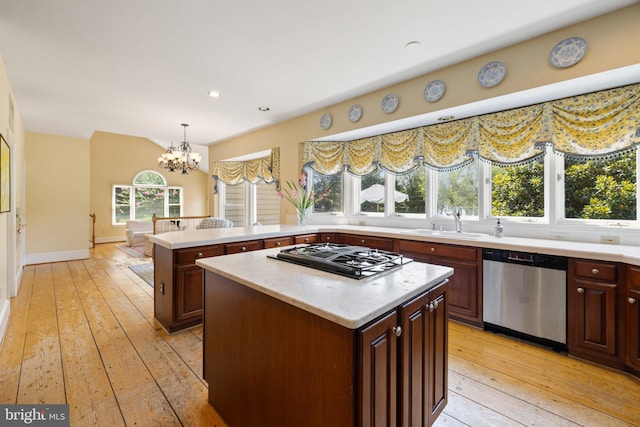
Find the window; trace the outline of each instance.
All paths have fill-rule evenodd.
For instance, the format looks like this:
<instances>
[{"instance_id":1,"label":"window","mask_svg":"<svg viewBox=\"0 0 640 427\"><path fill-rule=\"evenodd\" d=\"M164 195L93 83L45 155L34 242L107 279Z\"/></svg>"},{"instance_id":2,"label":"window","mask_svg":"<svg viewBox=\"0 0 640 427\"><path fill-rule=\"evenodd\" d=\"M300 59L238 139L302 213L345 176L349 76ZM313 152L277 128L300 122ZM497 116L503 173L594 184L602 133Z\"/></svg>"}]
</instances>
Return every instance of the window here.
<instances>
[{"instance_id":1,"label":"window","mask_svg":"<svg viewBox=\"0 0 640 427\"><path fill-rule=\"evenodd\" d=\"M276 190L276 184L274 183L266 184L268 183L255 184L256 194L256 218L258 223L265 225L280 224L280 199Z\"/></svg>"},{"instance_id":2,"label":"window","mask_svg":"<svg viewBox=\"0 0 640 427\"><path fill-rule=\"evenodd\" d=\"M409 172L395 176L395 191L394 196L395 208L395 212L401 214L426 214L426 197L427 193L426 188L426 169L424 165L421 166Z\"/></svg>"},{"instance_id":3,"label":"window","mask_svg":"<svg viewBox=\"0 0 640 427\"><path fill-rule=\"evenodd\" d=\"M234 226L245 226L246 204L246 183L242 183L237 185L225 185L224 196L224 218L230 220L234 223Z\"/></svg>"},{"instance_id":4,"label":"window","mask_svg":"<svg viewBox=\"0 0 640 427\"><path fill-rule=\"evenodd\" d=\"M361 177L360 184L360 212L365 213L384 213L385 176L383 169L378 168L370 174Z\"/></svg>"},{"instance_id":5,"label":"window","mask_svg":"<svg viewBox=\"0 0 640 427\"><path fill-rule=\"evenodd\" d=\"M478 216L479 209L478 182L478 163L475 161L463 167L449 171L440 171L436 172L437 189L437 213L440 215L445 215L454 211L454 209L460 209L462 216Z\"/></svg>"},{"instance_id":6,"label":"window","mask_svg":"<svg viewBox=\"0 0 640 427\"><path fill-rule=\"evenodd\" d=\"M183 196L183 188L167 186L164 177L155 171L143 171L134 178L133 185L114 185L112 193L112 224L122 224L129 220L151 220L154 214L159 217L176 216L182 216Z\"/></svg>"},{"instance_id":7,"label":"window","mask_svg":"<svg viewBox=\"0 0 640 427\"><path fill-rule=\"evenodd\" d=\"M564 201L565 217L571 219L637 220L636 165L636 151L629 151L613 159L583 160L576 160L564 159L564 172L565 196Z\"/></svg>"},{"instance_id":8,"label":"window","mask_svg":"<svg viewBox=\"0 0 640 427\"><path fill-rule=\"evenodd\" d=\"M515 217L545 217L544 206L544 160L538 160L520 165L512 166L492 166L491 207L491 214L496 217L504 216Z\"/></svg>"},{"instance_id":9,"label":"window","mask_svg":"<svg viewBox=\"0 0 640 427\"><path fill-rule=\"evenodd\" d=\"M323 191L328 188L330 188L330 190L326 197L316 203L313 208L313 213L332 213L343 212L342 198L343 196L343 173L327 176L314 173L312 189L314 191Z\"/></svg>"},{"instance_id":10,"label":"window","mask_svg":"<svg viewBox=\"0 0 640 427\"><path fill-rule=\"evenodd\" d=\"M220 198L220 215L229 220L233 221L235 227L239 227L248 226L257 223L264 225L280 224L280 201L275 183L265 183L263 182L255 184L248 182L244 182L237 185L229 185L219 181L218 184L218 191Z\"/></svg>"}]
</instances>

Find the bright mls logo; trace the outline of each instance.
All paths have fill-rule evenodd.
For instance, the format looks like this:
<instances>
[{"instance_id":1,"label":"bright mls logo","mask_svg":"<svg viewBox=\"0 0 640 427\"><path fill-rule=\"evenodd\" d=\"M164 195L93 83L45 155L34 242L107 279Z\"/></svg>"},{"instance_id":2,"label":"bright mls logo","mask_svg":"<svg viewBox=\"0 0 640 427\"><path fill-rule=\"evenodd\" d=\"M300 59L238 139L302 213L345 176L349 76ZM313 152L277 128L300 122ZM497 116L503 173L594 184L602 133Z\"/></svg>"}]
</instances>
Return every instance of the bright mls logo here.
<instances>
[{"instance_id":1,"label":"bright mls logo","mask_svg":"<svg viewBox=\"0 0 640 427\"><path fill-rule=\"evenodd\" d=\"M69 405L59 404L56 405L0 405L0 425L5 426L35 426L58 427L70 427L69 416Z\"/></svg>"}]
</instances>

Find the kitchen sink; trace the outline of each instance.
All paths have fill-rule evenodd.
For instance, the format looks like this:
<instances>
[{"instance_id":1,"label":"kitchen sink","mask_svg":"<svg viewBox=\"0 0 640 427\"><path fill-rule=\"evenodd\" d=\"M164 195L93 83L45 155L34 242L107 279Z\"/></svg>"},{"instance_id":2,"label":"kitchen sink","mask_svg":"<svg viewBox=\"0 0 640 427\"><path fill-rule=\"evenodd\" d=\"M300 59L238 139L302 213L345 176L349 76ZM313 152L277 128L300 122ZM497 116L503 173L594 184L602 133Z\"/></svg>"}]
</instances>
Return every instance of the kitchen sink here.
<instances>
[{"instance_id":1,"label":"kitchen sink","mask_svg":"<svg viewBox=\"0 0 640 427\"><path fill-rule=\"evenodd\" d=\"M448 230L441 230L419 229L413 229L405 232L409 234L429 235L450 238L468 239L473 240L478 239L488 235L480 233L459 232Z\"/></svg>"}]
</instances>

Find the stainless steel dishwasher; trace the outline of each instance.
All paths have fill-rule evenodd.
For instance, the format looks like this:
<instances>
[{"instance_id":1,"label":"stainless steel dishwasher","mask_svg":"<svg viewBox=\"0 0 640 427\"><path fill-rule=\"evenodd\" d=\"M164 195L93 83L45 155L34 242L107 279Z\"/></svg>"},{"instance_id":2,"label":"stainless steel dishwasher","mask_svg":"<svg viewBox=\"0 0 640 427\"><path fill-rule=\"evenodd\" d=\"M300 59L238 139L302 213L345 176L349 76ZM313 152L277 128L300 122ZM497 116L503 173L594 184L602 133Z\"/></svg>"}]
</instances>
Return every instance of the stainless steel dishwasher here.
<instances>
[{"instance_id":1,"label":"stainless steel dishwasher","mask_svg":"<svg viewBox=\"0 0 640 427\"><path fill-rule=\"evenodd\" d=\"M567 257L529 253L507 250L483 249L483 320L485 329L516 336L550 346L559 351L566 349L567 319L567 286L566 281Z\"/></svg>"}]
</instances>

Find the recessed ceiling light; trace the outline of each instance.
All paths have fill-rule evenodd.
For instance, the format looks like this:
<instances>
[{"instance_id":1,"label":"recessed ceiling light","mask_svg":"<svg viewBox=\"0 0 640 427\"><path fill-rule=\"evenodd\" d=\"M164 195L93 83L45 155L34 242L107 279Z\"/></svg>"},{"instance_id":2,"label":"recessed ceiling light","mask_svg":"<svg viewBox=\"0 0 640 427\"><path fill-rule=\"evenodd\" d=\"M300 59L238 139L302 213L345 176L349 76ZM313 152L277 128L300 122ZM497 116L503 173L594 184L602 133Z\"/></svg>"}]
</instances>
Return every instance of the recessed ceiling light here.
<instances>
[{"instance_id":1,"label":"recessed ceiling light","mask_svg":"<svg viewBox=\"0 0 640 427\"><path fill-rule=\"evenodd\" d=\"M419 41L414 40L414 41L407 42L404 47L407 48L415 48L420 46L421 44L421 42Z\"/></svg>"},{"instance_id":2,"label":"recessed ceiling light","mask_svg":"<svg viewBox=\"0 0 640 427\"><path fill-rule=\"evenodd\" d=\"M221 93L217 91L211 91L207 92L209 96L213 98L217 98L221 97Z\"/></svg>"},{"instance_id":3,"label":"recessed ceiling light","mask_svg":"<svg viewBox=\"0 0 640 427\"><path fill-rule=\"evenodd\" d=\"M264 112L270 111L270 107L266 106L259 106L258 109L259 111Z\"/></svg>"}]
</instances>

